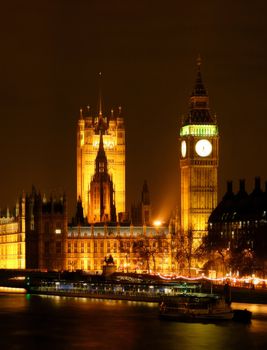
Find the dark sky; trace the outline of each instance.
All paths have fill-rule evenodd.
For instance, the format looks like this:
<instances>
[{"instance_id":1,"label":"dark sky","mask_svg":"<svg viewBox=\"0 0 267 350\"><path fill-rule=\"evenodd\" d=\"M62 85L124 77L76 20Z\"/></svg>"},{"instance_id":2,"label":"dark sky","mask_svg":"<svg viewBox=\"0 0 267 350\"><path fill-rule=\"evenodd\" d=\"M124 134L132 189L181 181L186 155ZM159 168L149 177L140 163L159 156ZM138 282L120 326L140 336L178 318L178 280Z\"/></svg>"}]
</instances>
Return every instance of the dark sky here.
<instances>
[{"instance_id":1,"label":"dark sky","mask_svg":"<svg viewBox=\"0 0 267 350\"><path fill-rule=\"evenodd\" d=\"M46 193L66 191L70 204L70 214L73 214L76 186L76 124L80 107L89 104L94 110L97 104L97 75L100 70L103 76L104 111L121 104L125 116L127 132L127 202L138 201L144 179L148 180L155 214L164 218L178 199L178 139L181 116L187 112L189 96L193 87L196 71L195 63L197 55L201 54L203 61L202 70L204 82L209 92L212 111L216 112L220 129L220 167L219 174L220 196L224 193L226 180L233 179L236 190L239 178L245 178L250 191L255 175L267 180L267 164L266 160L267 136L267 2L263 0L250 1L246 0L160 1L95 0L11 1L1 5L0 24L0 72L1 162L0 207L13 206L18 195L23 190L29 191L32 184Z\"/></svg>"}]
</instances>

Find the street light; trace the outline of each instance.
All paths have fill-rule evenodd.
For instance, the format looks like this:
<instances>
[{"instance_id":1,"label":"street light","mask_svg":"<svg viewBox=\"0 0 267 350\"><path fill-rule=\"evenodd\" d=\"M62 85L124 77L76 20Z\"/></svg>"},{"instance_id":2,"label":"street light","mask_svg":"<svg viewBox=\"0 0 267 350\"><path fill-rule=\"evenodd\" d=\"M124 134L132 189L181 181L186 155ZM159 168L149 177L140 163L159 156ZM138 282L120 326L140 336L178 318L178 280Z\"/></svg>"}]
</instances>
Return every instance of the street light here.
<instances>
[{"instance_id":1,"label":"street light","mask_svg":"<svg viewBox=\"0 0 267 350\"><path fill-rule=\"evenodd\" d=\"M155 220L153 223L154 226L157 227L161 226L162 224L163 223L159 220Z\"/></svg>"}]
</instances>

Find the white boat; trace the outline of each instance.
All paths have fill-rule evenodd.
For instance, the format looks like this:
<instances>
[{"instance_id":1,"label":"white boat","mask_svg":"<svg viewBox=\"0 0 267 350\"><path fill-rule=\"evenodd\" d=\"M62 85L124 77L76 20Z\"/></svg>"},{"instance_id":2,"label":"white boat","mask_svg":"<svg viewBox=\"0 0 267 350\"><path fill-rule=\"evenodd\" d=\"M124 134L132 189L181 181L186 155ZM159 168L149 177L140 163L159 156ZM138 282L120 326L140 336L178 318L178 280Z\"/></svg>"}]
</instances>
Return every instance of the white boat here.
<instances>
[{"instance_id":1,"label":"white boat","mask_svg":"<svg viewBox=\"0 0 267 350\"><path fill-rule=\"evenodd\" d=\"M188 294L183 294L163 300L160 304L160 316L163 318L172 319L191 322L196 321L212 321L229 320L233 319L234 314L232 309L229 304L225 302L225 298L222 296L213 294L195 293Z\"/></svg>"}]
</instances>

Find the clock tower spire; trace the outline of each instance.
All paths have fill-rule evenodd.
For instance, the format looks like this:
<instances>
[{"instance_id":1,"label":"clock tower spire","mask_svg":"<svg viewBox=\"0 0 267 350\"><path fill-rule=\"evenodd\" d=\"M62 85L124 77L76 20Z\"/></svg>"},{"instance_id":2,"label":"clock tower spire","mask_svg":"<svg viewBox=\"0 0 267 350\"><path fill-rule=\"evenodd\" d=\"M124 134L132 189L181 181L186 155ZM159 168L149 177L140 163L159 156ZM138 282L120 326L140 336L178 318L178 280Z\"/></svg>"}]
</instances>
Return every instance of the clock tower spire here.
<instances>
[{"instance_id":1,"label":"clock tower spire","mask_svg":"<svg viewBox=\"0 0 267 350\"><path fill-rule=\"evenodd\" d=\"M212 114L209 107L209 97L203 82L201 71L201 61L198 57L197 64L197 74L195 83L192 94L189 100L189 110L187 115L183 120L180 130L180 161L181 181L180 185L181 201L181 228L185 235L189 233L193 235L193 244L197 245L201 242L201 238L207 233L207 225L209 216L217 204L218 166L218 143L219 139L218 128L215 115Z\"/></svg>"}]
</instances>

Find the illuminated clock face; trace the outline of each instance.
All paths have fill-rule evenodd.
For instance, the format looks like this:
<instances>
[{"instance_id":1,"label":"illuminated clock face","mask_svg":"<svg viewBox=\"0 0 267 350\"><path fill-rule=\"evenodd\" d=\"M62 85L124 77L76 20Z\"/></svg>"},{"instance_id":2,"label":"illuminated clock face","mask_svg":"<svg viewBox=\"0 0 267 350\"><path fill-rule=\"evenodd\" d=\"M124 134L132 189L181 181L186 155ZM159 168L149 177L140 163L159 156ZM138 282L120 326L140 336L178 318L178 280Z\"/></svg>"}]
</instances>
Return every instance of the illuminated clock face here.
<instances>
[{"instance_id":1,"label":"illuminated clock face","mask_svg":"<svg viewBox=\"0 0 267 350\"><path fill-rule=\"evenodd\" d=\"M187 146L186 148L186 142L184 139L181 144L181 152L183 159L186 155Z\"/></svg>"},{"instance_id":2,"label":"illuminated clock face","mask_svg":"<svg viewBox=\"0 0 267 350\"><path fill-rule=\"evenodd\" d=\"M196 143L195 148L196 153L201 157L206 157L210 155L212 151L212 146L211 142L205 139L201 139L203 140L200 140Z\"/></svg>"}]
</instances>

